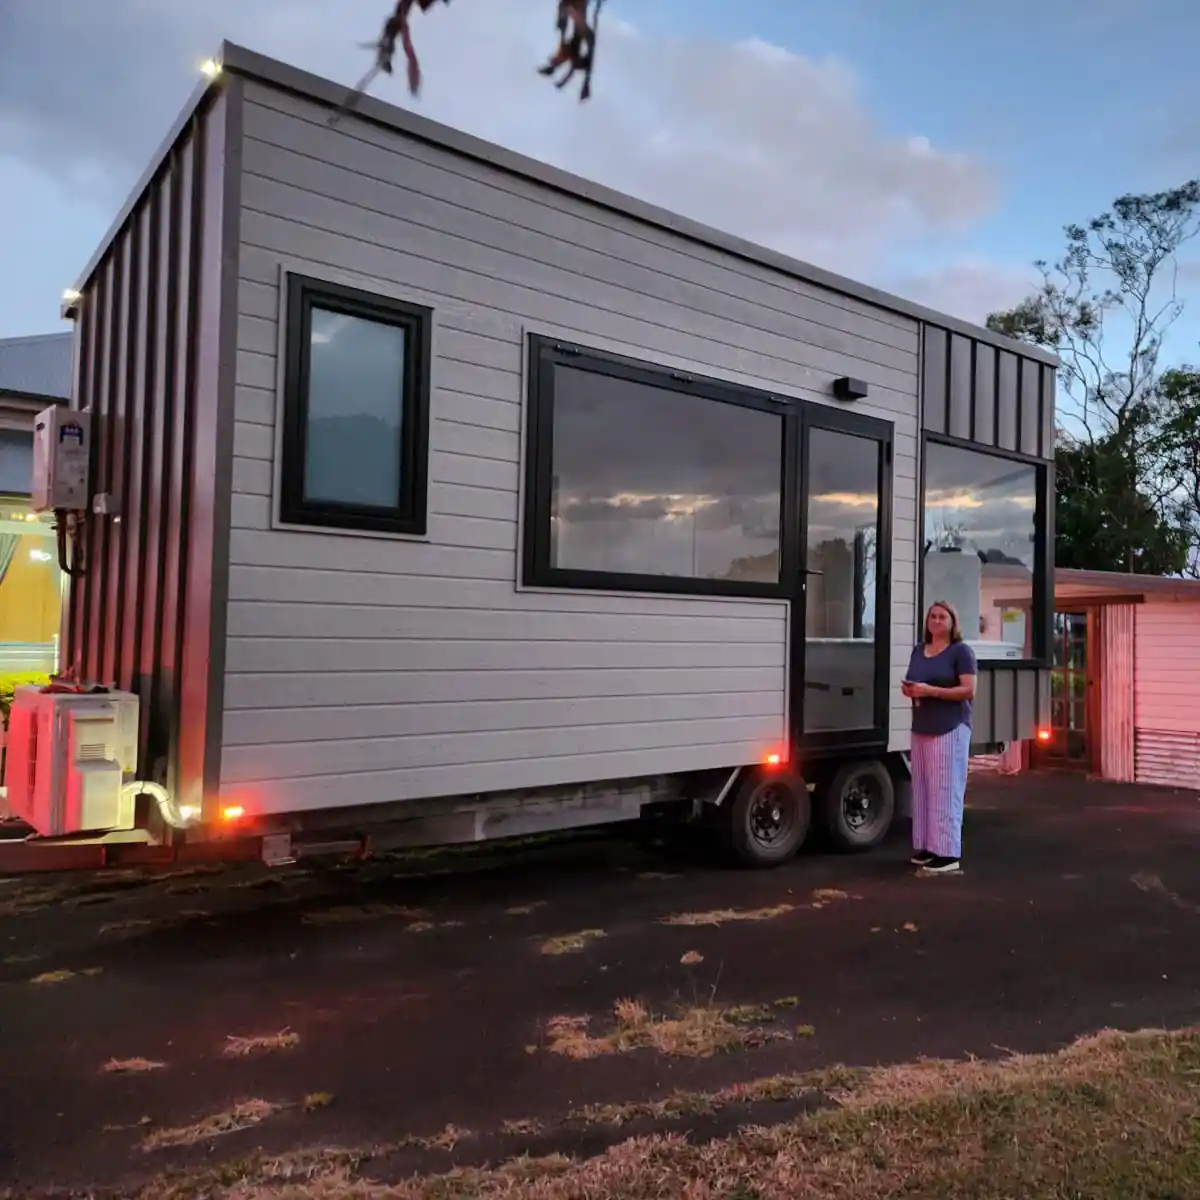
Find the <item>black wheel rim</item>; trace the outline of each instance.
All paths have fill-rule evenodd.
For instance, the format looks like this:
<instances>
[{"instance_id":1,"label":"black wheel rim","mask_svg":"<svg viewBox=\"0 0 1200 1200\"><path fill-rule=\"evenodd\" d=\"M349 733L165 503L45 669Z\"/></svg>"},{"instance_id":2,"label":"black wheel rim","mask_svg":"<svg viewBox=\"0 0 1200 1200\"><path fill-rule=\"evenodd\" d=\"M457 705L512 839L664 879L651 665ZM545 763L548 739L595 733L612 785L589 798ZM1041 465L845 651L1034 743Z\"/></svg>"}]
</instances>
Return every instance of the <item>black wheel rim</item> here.
<instances>
[{"instance_id":1,"label":"black wheel rim","mask_svg":"<svg viewBox=\"0 0 1200 1200\"><path fill-rule=\"evenodd\" d=\"M878 781L865 774L853 776L847 783L842 793L842 811L848 829L855 835L860 835L865 831L869 831L883 816L883 800L882 789Z\"/></svg>"},{"instance_id":2,"label":"black wheel rim","mask_svg":"<svg viewBox=\"0 0 1200 1200\"><path fill-rule=\"evenodd\" d=\"M754 841L764 848L774 848L785 842L792 832L796 818L794 805L787 789L777 784L770 784L761 788L750 804L747 816L749 831Z\"/></svg>"}]
</instances>

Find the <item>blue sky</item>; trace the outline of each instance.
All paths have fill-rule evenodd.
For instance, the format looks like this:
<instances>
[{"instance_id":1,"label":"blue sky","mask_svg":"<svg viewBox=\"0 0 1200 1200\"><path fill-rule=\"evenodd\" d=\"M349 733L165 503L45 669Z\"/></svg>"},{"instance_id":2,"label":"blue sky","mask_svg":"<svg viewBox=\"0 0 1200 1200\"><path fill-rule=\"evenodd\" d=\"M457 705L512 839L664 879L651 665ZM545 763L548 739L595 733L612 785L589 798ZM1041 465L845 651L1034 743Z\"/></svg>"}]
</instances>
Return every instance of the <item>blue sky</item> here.
<instances>
[{"instance_id":1,"label":"blue sky","mask_svg":"<svg viewBox=\"0 0 1200 1200\"><path fill-rule=\"evenodd\" d=\"M375 91L458 125L748 236L974 319L1024 292L1030 260L1060 252L1063 224L1101 212L1121 192L1160 189L1200 173L1200 73L1195 70L1200 8L1183 0L1013 0L1002 6L932 0L738 0L608 0L594 100L586 111L532 75L550 43L549 0L492 0L488 10L457 0L414 22L430 84L416 103L392 80ZM221 0L198 7L110 0L83 13L77 0L6 0L0 26L0 337L58 330L57 295L74 280L196 79L194 64L224 36L347 82L362 70L364 53L353 45L374 33L384 0L255 0L257 7ZM1200 280L1196 300L1168 343L1172 358L1200 358ZM793 52L790 57L729 60L729 45L751 39ZM766 164L757 176L720 169L721 158L749 145ZM686 147L666 170L661 146ZM624 22L635 23L640 38L619 36Z\"/></svg>"}]
</instances>

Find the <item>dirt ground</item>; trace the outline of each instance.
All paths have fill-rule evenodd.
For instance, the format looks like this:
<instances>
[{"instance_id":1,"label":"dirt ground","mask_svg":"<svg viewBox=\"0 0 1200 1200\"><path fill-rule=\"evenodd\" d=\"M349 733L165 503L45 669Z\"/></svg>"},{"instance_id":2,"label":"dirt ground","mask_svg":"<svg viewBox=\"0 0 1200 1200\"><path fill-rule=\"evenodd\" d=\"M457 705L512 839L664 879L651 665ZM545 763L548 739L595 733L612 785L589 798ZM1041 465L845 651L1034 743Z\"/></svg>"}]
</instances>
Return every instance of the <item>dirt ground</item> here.
<instances>
[{"instance_id":1,"label":"dirt ground","mask_svg":"<svg viewBox=\"0 0 1200 1200\"><path fill-rule=\"evenodd\" d=\"M1194 793L1101 784L1064 777L971 780L962 876L916 878L902 834L871 856L806 855L776 872L731 870L695 843L602 836L466 859L383 860L339 871L241 868L148 875L120 872L0 881L0 1187L43 1194L51 1185L97 1195L171 1171L308 1147L376 1148L372 1176L388 1178L550 1152L587 1156L637 1133L667 1131L699 1139L788 1118L822 1103L832 1067L1053 1050L1092 1030L1200 1025L1200 798Z\"/></svg>"}]
</instances>

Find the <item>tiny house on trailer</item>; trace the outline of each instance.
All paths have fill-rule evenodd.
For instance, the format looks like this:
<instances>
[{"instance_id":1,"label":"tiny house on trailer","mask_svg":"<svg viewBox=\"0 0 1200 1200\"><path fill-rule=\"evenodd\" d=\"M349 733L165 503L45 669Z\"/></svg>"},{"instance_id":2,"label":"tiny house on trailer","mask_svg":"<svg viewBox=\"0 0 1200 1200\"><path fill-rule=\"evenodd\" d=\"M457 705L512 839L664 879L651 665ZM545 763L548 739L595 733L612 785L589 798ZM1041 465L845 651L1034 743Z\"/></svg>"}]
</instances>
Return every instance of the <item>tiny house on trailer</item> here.
<instances>
[{"instance_id":1,"label":"tiny house on trailer","mask_svg":"<svg viewBox=\"0 0 1200 1200\"><path fill-rule=\"evenodd\" d=\"M76 325L75 408L91 415L93 446L89 512L69 515L77 564L63 636L74 679L114 686L138 699L136 761L121 764L127 789L155 783L157 802L138 794L133 831L106 835L182 843L265 837L263 853L280 858L387 834L402 843L463 841L626 819L661 801L719 818L745 861L774 864L794 852L814 819L843 847L869 847L886 833L905 774L910 710L898 689L926 597L955 598L982 666L974 729L979 750L1031 735L1047 711L1055 360L1045 353L729 236L370 98L332 123L346 89L228 43L65 304ZM983 561L1003 563L1030 601L1017 620L989 606L980 584Z\"/></svg>"}]
</instances>

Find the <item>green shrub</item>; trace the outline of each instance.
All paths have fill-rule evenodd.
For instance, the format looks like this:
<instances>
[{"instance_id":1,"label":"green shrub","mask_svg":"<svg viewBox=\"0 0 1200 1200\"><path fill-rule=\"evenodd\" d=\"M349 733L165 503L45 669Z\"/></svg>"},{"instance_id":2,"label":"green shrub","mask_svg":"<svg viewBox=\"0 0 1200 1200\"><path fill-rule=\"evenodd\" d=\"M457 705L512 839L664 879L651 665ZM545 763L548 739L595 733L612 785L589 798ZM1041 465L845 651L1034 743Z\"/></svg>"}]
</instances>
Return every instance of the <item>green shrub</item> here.
<instances>
[{"instance_id":1,"label":"green shrub","mask_svg":"<svg viewBox=\"0 0 1200 1200\"><path fill-rule=\"evenodd\" d=\"M37 673L0 673L0 717L6 727L14 693L19 686L28 685L44 686L50 682L48 675Z\"/></svg>"}]
</instances>

